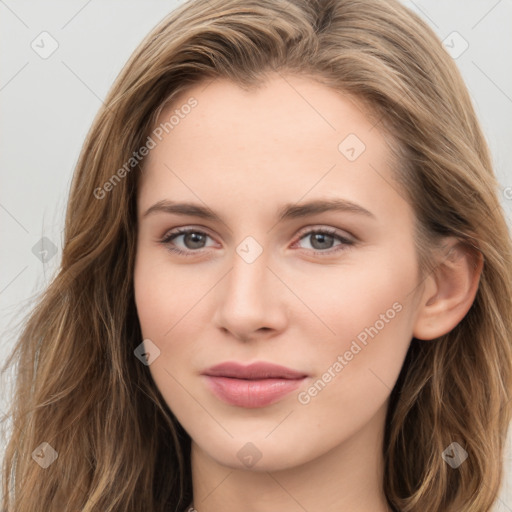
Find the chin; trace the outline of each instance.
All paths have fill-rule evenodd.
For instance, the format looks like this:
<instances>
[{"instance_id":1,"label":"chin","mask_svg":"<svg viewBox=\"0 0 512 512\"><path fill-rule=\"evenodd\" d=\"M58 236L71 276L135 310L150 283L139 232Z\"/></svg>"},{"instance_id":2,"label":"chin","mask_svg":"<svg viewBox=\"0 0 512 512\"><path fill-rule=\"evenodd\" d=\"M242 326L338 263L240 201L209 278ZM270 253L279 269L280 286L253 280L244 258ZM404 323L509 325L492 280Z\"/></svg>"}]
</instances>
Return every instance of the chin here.
<instances>
[{"instance_id":1,"label":"chin","mask_svg":"<svg viewBox=\"0 0 512 512\"><path fill-rule=\"evenodd\" d=\"M250 442L248 436L244 435L242 440L239 436L224 444L215 443L213 450L211 443L206 448L200 445L200 449L219 464L235 470L246 470L256 472L278 471L289 469L307 462L316 456L304 450L304 445L300 443L302 450L297 451L297 443L286 445L282 443L279 439L274 440L256 439Z\"/></svg>"}]
</instances>

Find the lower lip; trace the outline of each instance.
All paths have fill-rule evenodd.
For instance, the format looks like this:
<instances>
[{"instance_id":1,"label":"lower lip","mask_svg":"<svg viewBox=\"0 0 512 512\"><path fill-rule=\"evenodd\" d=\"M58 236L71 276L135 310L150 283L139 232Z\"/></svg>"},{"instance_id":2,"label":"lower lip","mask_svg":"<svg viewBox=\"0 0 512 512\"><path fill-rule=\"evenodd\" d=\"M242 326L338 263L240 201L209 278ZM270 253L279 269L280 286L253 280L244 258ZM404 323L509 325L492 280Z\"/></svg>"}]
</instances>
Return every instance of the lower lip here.
<instances>
[{"instance_id":1,"label":"lower lip","mask_svg":"<svg viewBox=\"0 0 512 512\"><path fill-rule=\"evenodd\" d=\"M306 378L292 379L277 378L256 380L250 380L213 376L205 376L209 387L218 398L232 405L249 408L263 407L276 402L299 387Z\"/></svg>"}]
</instances>

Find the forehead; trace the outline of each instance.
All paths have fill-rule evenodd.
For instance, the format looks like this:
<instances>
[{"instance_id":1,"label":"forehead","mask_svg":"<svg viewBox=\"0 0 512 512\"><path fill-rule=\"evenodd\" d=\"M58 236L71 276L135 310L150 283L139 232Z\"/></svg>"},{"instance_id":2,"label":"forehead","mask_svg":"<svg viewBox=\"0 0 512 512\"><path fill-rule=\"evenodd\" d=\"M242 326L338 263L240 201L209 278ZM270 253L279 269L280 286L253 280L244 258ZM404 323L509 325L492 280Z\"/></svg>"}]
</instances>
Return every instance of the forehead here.
<instances>
[{"instance_id":1,"label":"forehead","mask_svg":"<svg viewBox=\"0 0 512 512\"><path fill-rule=\"evenodd\" d=\"M391 156L386 140L364 106L355 99L305 77L275 75L257 89L245 90L225 78L202 82L182 92L160 114L154 129L160 128L159 137L154 137L156 144L145 160L142 181L139 192L140 209L169 195L217 203L216 196L244 197L246 206L263 206L262 197L268 202L297 201L306 194L318 196L343 195L353 200L368 203L391 201L400 195L391 175Z\"/></svg>"},{"instance_id":2,"label":"forehead","mask_svg":"<svg viewBox=\"0 0 512 512\"><path fill-rule=\"evenodd\" d=\"M266 143L271 135L280 142L297 140L297 136L310 139L313 143L323 139L326 135L341 136L348 128L361 137L374 128L375 120L368 117L372 115L371 110L360 100L351 95L334 90L308 77L272 74L267 80L248 90L225 78L205 80L183 91L161 112L156 124L164 127L170 121L173 126L163 131L172 131L175 138L179 138L180 132L186 131L187 139L193 134L199 138L228 135L232 138L232 144L246 138L262 139L267 134ZM373 144L380 134L376 130L372 137L365 136ZM193 102L194 108L188 107Z\"/></svg>"}]
</instances>

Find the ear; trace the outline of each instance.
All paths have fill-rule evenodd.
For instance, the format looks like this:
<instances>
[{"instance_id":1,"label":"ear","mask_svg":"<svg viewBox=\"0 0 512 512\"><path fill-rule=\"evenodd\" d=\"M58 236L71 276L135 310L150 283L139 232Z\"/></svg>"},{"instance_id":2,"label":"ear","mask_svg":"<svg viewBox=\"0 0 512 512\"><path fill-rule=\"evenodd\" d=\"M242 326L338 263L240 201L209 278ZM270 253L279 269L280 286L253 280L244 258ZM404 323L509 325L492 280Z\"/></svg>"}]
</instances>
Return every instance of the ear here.
<instances>
[{"instance_id":1,"label":"ear","mask_svg":"<svg viewBox=\"0 0 512 512\"><path fill-rule=\"evenodd\" d=\"M434 269L424 281L423 291L419 305L412 335L419 340L430 340L448 333L464 318L474 301L478 287L483 266L483 257L480 251L471 248L454 238L449 238L444 250L438 257Z\"/></svg>"}]
</instances>

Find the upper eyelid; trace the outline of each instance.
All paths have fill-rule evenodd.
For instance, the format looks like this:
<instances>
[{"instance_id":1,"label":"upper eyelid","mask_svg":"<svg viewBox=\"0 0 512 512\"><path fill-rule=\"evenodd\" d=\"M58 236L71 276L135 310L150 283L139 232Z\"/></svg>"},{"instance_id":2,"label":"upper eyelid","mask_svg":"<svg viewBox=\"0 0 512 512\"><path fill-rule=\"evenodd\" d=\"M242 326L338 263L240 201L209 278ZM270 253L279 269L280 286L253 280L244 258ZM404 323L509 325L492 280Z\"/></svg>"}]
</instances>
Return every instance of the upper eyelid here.
<instances>
[{"instance_id":1,"label":"upper eyelid","mask_svg":"<svg viewBox=\"0 0 512 512\"><path fill-rule=\"evenodd\" d=\"M196 232L204 234L213 239L216 237L212 236L204 227L199 228L184 226L186 227L180 227L167 230L161 238L161 240L165 240L173 236L176 237L180 235L184 235L190 232Z\"/></svg>"},{"instance_id":2,"label":"upper eyelid","mask_svg":"<svg viewBox=\"0 0 512 512\"><path fill-rule=\"evenodd\" d=\"M346 238L355 239L356 237L349 232L345 230L343 230L329 226L323 225L315 225L311 226L308 226L302 229L298 232L297 237L299 239L304 235L313 232L327 232L332 235L336 235L342 238ZM346 233L346 237L344 233Z\"/></svg>"}]
</instances>

